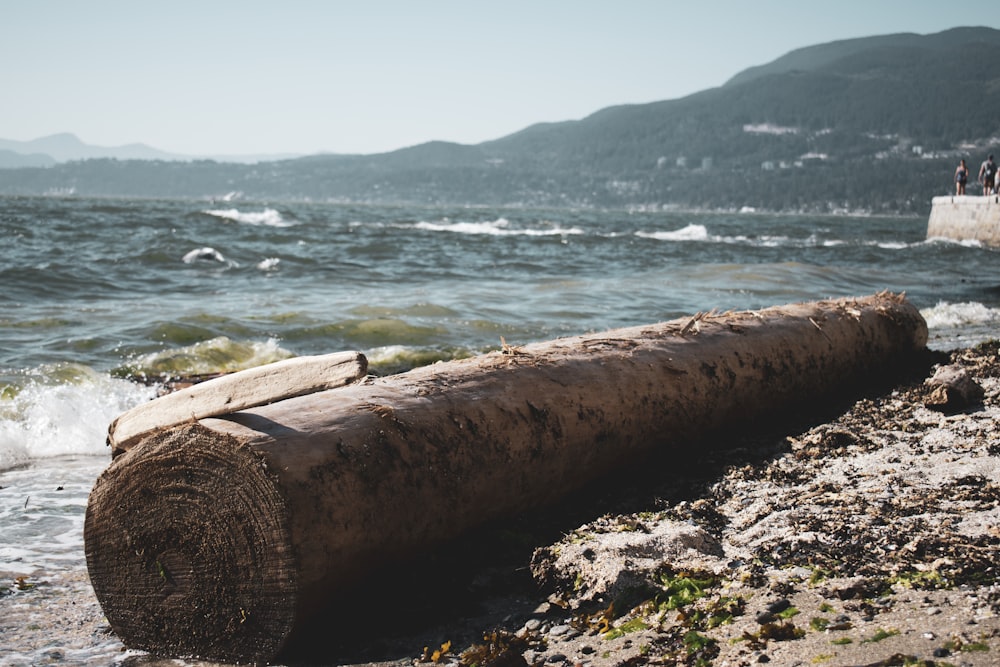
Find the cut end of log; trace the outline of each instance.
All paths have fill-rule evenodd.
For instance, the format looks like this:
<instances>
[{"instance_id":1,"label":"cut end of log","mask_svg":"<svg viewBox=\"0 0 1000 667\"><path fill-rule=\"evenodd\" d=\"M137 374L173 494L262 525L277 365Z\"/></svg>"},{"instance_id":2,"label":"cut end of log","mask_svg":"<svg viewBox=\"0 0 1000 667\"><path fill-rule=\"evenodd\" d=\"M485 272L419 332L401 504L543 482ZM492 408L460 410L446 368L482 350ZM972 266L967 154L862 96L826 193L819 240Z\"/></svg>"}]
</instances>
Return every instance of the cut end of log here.
<instances>
[{"instance_id":1,"label":"cut end of log","mask_svg":"<svg viewBox=\"0 0 1000 667\"><path fill-rule=\"evenodd\" d=\"M86 515L84 543L92 585L113 631L130 647L179 656L252 661L269 659L281 649L294 623L297 576L288 534L285 504L260 458L234 440L209 433L196 423L161 438L150 438L114 461L95 484Z\"/></svg>"}]
</instances>

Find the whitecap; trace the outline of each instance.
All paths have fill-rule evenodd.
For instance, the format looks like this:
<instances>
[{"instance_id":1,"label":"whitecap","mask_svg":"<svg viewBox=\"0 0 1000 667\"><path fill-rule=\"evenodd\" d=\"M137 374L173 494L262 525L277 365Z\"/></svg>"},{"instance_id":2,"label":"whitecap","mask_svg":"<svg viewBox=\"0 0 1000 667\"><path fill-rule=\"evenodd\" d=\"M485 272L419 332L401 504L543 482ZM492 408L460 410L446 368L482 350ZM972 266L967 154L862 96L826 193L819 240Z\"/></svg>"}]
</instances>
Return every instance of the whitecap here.
<instances>
[{"instance_id":1,"label":"whitecap","mask_svg":"<svg viewBox=\"0 0 1000 667\"><path fill-rule=\"evenodd\" d=\"M748 243L751 245L758 245L762 247L778 247L786 245L793 245L792 240L786 236L782 236L762 235L755 240L747 237L736 237L736 241L743 243ZM801 245L810 245L810 240L806 239Z\"/></svg>"},{"instance_id":2,"label":"whitecap","mask_svg":"<svg viewBox=\"0 0 1000 667\"><path fill-rule=\"evenodd\" d=\"M984 246L978 239L957 239L942 237L931 237L926 239L925 243L952 244L972 248L980 248Z\"/></svg>"},{"instance_id":3,"label":"whitecap","mask_svg":"<svg viewBox=\"0 0 1000 667\"><path fill-rule=\"evenodd\" d=\"M287 227L293 224L285 220L277 210L268 208L262 211L248 212L243 212L237 209L233 208L231 209L217 209L204 211L205 214L226 220L251 225L281 227Z\"/></svg>"},{"instance_id":4,"label":"whitecap","mask_svg":"<svg viewBox=\"0 0 1000 667\"><path fill-rule=\"evenodd\" d=\"M637 231L636 236L658 240L671 241L708 241L709 237L707 229L704 225L693 224L690 224L678 230L650 232Z\"/></svg>"},{"instance_id":5,"label":"whitecap","mask_svg":"<svg viewBox=\"0 0 1000 667\"><path fill-rule=\"evenodd\" d=\"M190 264L200 260L215 261L222 263L226 262L225 257L218 251L211 247L202 247L190 251L183 256L182 261L185 263Z\"/></svg>"},{"instance_id":6,"label":"whitecap","mask_svg":"<svg viewBox=\"0 0 1000 667\"><path fill-rule=\"evenodd\" d=\"M263 260L257 263L256 268L259 270L267 272L277 270L278 266L280 262L280 258L271 257Z\"/></svg>"},{"instance_id":7,"label":"whitecap","mask_svg":"<svg viewBox=\"0 0 1000 667\"><path fill-rule=\"evenodd\" d=\"M568 228L557 225L532 228L511 228L508 220L504 218L498 218L497 220L476 222L434 222L422 221L415 223L415 228L430 231L438 231L474 235L512 236L544 236L577 235L584 233L582 229L575 227Z\"/></svg>"}]
</instances>

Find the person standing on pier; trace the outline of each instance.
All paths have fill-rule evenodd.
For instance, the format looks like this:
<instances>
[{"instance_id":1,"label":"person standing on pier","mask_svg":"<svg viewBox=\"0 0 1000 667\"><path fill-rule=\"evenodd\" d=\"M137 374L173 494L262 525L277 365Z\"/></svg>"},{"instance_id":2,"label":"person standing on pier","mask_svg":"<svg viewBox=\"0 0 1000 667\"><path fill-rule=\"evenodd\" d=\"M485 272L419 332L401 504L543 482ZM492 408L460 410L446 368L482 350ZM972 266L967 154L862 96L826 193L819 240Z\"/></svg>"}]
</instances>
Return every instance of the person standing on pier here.
<instances>
[{"instance_id":1,"label":"person standing on pier","mask_svg":"<svg viewBox=\"0 0 1000 667\"><path fill-rule=\"evenodd\" d=\"M985 197L993 194L995 185L995 178L997 171L997 166L994 160L994 156L990 154L987 160L982 163L979 173L979 180L983 186L983 193Z\"/></svg>"},{"instance_id":2,"label":"person standing on pier","mask_svg":"<svg viewBox=\"0 0 1000 667\"><path fill-rule=\"evenodd\" d=\"M960 164L957 168L955 174L956 195L966 195L966 185L969 171L965 160L961 159Z\"/></svg>"}]
</instances>

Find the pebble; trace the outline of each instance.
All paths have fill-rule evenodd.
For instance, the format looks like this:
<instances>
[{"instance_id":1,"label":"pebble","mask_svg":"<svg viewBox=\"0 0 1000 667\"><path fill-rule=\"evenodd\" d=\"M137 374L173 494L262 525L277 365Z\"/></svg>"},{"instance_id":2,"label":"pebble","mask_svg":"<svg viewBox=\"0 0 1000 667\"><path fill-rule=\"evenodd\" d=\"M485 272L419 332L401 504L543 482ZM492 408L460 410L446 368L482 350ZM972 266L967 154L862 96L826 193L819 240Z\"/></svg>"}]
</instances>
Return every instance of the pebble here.
<instances>
[{"instance_id":1,"label":"pebble","mask_svg":"<svg viewBox=\"0 0 1000 667\"><path fill-rule=\"evenodd\" d=\"M541 627L542 623L539 619L532 618L527 621L524 626L524 629L530 632L535 632Z\"/></svg>"},{"instance_id":2,"label":"pebble","mask_svg":"<svg viewBox=\"0 0 1000 667\"><path fill-rule=\"evenodd\" d=\"M767 604L766 610L755 617L756 622L761 625L773 622L777 619L776 615L787 609L791 606L791 602L786 597Z\"/></svg>"},{"instance_id":3,"label":"pebble","mask_svg":"<svg viewBox=\"0 0 1000 667\"><path fill-rule=\"evenodd\" d=\"M791 606L791 602L786 597L771 603L767 607L767 611L774 614L777 614L787 609Z\"/></svg>"},{"instance_id":4,"label":"pebble","mask_svg":"<svg viewBox=\"0 0 1000 667\"><path fill-rule=\"evenodd\" d=\"M558 636L563 635L568 633L570 629L571 629L569 625L555 625L550 629L549 634L554 636Z\"/></svg>"}]
</instances>

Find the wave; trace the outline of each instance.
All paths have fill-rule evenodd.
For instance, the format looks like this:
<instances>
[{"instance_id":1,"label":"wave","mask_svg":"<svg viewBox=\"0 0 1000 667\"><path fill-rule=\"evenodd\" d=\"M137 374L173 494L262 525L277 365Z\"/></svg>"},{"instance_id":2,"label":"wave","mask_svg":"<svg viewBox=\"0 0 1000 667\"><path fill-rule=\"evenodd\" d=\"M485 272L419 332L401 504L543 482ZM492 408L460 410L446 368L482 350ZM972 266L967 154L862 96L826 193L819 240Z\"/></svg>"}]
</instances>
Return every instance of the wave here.
<instances>
[{"instance_id":1,"label":"wave","mask_svg":"<svg viewBox=\"0 0 1000 667\"><path fill-rule=\"evenodd\" d=\"M957 239L942 237L931 237L926 239L923 243L930 244L936 244L957 245L972 248L980 248L984 247L980 241L975 239Z\"/></svg>"},{"instance_id":2,"label":"wave","mask_svg":"<svg viewBox=\"0 0 1000 667\"><path fill-rule=\"evenodd\" d=\"M707 241L720 238L718 237L709 237L707 229L704 225L690 224L678 230L650 232L640 231L635 232L635 235L641 238L647 238L656 240L671 241Z\"/></svg>"},{"instance_id":3,"label":"wave","mask_svg":"<svg viewBox=\"0 0 1000 667\"><path fill-rule=\"evenodd\" d=\"M215 374L238 371L293 357L292 353L280 347L276 338L262 342L256 341L235 341L223 335L186 346L160 351L139 356L126 365L114 370L117 377L156 378Z\"/></svg>"},{"instance_id":4,"label":"wave","mask_svg":"<svg viewBox=\"0 0 1000 667\"><path fill-rule=\"evenodd\" d=\"M372 374L384 376L404 372L418 367L432 364L441 361L446 361L474 356L477 352L464 348L440 349L411 347L400 345L391 345L371 349L366 354L369 364L369 369Z\"/></svg>"},{"instance_id":5,"label":"wave","mask_svg":"<svg viewBox=\"0 0 1000 667\"><path fill-rule=\"evenodd\" d=\"M109 424L120 414L157 396L161 389L157 381L171 377L206 375L247 369L294 356L272 340L264 342L235 342L223 336L184 347L146 355L107 374L79 364L60 364L4 375L0 387L0 472L26 465L38 460L69 456L108 456L106 437ZM477 351L464 348L436 348L390 345L371 349L367 355L372 373L379 375L398 373L420 366L475 355Z\"/></svg>"},{"instance_id":6,"label":"wave","mask_svg":"<svg viewBox=\"0 0 1000 667\"><path fill-rule=\"evenodd\" d=\"M227 263L226 259L222 254L212 247L202 247L191 250L182 257L182 261L187 264L192 264L199 261L213 261L221 263Z\"/></svg>"},{"instance_id":7,"label":"wave","mask_svg":"<svg viewBox=\"0 0 1000 667\"><path fill-rule=\"evenodd\" d=\"M941 301L934 306L920 311L928 325L929 333L928 348L946 350L974 346L986 341L998 339L997 328L1000 323L1000 309L990 307L978 302L967 302L953 303Z\"/></svg>"},{"instance_id":8,"label":"wave","mask_svg":"<svg viewBox=\"0 0 1000 667\"><path fill-rule=\"evenodd\" d=\"M121 413L154 397L156 392L155 388L120 379L78 364L61 364L33 369L5 386L0 404L0 471L29 463L33 460L73 455L110 455L105 441L109 423Z\"/></svg>"},{"instance_id":9,"label":"wave","mask_svg":"<svg viewBox=\"0 0 1000 667\"><path fill-rule=\"evenodd\" d=\"M234 208L232 209L219 209L202 211L207 215L229 221L258 226L285 227L291 226L295 223L285 220L277 210L268 208L262 211L254 212L242 212Z\"/></svg>"},{"instance_id":10,"label":"wave","mask_svg":"<svg viewBox=\"0 0 1000 667\"><path fill-rule=\"evenodd\" d=\"M575 227L563 227L557 224L552 224L548 226L532 228L511 228L508 220L504 218L498 218L497 220L477 222L434 222L420 221L415 224L413 228L430 231L440 231L472 235L512 236L547 236L580 235L585 233L582 229Z\"/></svg>"},{"instance_id":11,"label":"wave","mask_svg":"<svg viewBox=\"0 0 1000 667\"><path fill-rule=\"evenodd\" d=\"M460 311L439 304L426 302L419 302L411 305L398 307L378 305L378 306L368 304L356 306L350 309L350 314L372 318L405 317L431 317L435 318L456 317L460 316Z\"/></svg>"},{"instance_id":12,"label":"wave","mask_svg":"<svg viewBox=\"0 0 1000 667\"><path fill-rule=\"evenodd\" d=\"M110 372L100 372L81 364L68 363L45 365L34 369L7 373L0 377L0 471L30 463L34 460L71 455L107 455L106 436L109 423L121 413L155 397L161 389L157 382L173 377L206 375L243 370L294 356L279 346L275 340L238 342L222 336L191 345L144 355Z\"/></svg>"},{"instance_id":13,"label":"wave","mask_svg":"<svg viewBox=\"0 0 1000 667\"><path fill-rule=\"evenodd\" d=\"M920 311L930 329L955 328L972 325L995 324L1000 321L1000 309L992 308L978 302L949 303L941 301L934 306Z\"/></svg>"},{"instance_id":14,"label":"wave","mask_svg":"<svg viewBox=\"0 0 1000 667\"><path fill-rule=\"evenodd\" d=\"M779 247L837 247L853 244L848 239L824 238L815 233L803 238L797 238L785 235L718 235L710 234L706 226L698 224L689 224L681 229L649 232L640 230L634 233L637 237L662 241L677 242L695 242L714 243L772 248ZM925 244L927 240L914 243L895 241L865 241L859 245L878 247L884 249L904 249Z\"/></svg>"}]
</instances>

